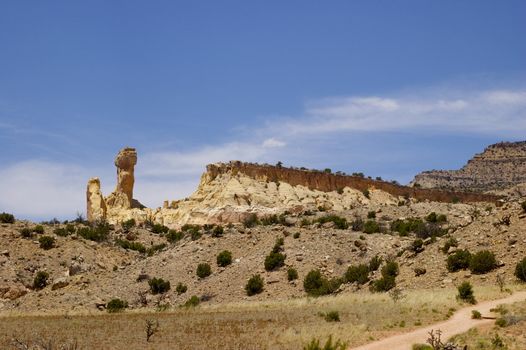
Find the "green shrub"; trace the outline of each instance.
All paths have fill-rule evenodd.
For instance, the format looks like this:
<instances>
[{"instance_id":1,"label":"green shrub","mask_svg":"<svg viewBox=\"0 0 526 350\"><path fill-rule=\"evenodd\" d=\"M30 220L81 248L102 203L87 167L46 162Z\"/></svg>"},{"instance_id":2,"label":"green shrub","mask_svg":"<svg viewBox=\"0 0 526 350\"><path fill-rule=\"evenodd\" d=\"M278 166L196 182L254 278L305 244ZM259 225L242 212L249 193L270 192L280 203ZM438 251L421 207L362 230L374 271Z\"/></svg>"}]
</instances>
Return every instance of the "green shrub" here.
<instances>
[{"instance_id":1,"label":"green shrub","mask_svg":"<svg viewBox=\"0 0 526 350\"><path fill-rule=\"evenodd\" d=\"M369 234L380 232L380 227L376 221L374 220L369 220L364 223L364 225L363 232Z\"/></svg>"},{"instance_id":2,"label":"green shrub","mask_svg":"<svg viewBox=\"0 0 526 350\"><path fill-rule=\"evenodd\" d=\"M284 260L285 262L286 255L283 254L278 252L271 252L270 254L266 256L264 264L265 268L265 270L270 271L276 270L284 265Z\"/></svg>"},{"instance_id":3,"label":"green shrub","mask_svg":"<svg viewBox=\"0 0 526 350\"><path fill-rule=\"evenodd\" d=\"M339 229L346 229L350 226L349 225L346 219L336 215L326 215L315 220L321 224L324 224L329 222L333 222L334 223L336 228Z\"/></svg>"},{"instance_id":4,"label":"green shrub","mask_svg":"<svg viewBox=\"0 0 526 350\"><path fill-rule=\"evenodd\" d=\"M369 282L369 268L368 266L364 264L359 264L361 265L353 266L349 266L345 274L345 280L348 282L352 283L356 282L361 285L366 283Z\"/></svg>"},{"instance_id":5,"label":"green shrub","mask_svg":"<svg viewBox=\"0 0 526 350\"><path fill-rule=\"evenodd\" d=\"M225 267L231 264L232 262L232 254L230 251L226 250L221 252L217 255L217 265L221 267Z\"/></svg>"},{"instance_id":6,"label":"green shrub","mask_svg":"<svg viewBox=\"0 0 526 350\"><path fill-rule=\"evenodd\" d=\"M338 289L342 282L342 279L333 279L329 280L323 276L319 270L312 270L305 276L303 284L304 289L307 293L312 296L320 296L334 293Z\"/></svg>"},{"instance_id":7,"label":"green shrub","mask_svg":"<svg viewBox=\"0 0 526 350\"><path fill-rule=\"evenodd\" d=\"M160 243L162 244L157 244L153 245L146 250L146 254L149 256L152 256L157 252L162 250L167 247L165 243Z\"/></svg>"},{"instance_id":8,"label":"green shrub","mask_svg":"<svg viewBox=\"0 0 526 350\"><path fill-rule=\"evenodd\" d=\"M296 280L298 278L298 274L297 270L291 267L287 269L287 275L288 281Z\"/></svg>"},{"instance_id":9,"label":"green shrub","mask_svg":"<svg viewBox=\"0 0 526 350\"><path fill-rule=\"evenodd\" d=\"M522 209L525 213L526 211L526 201L523 201L521 204Z\"/></svg>"},{"instance_id":10,"label":"green shrub","mask_svg":"<svg viewBox=\"0 0 526 350\"><path fill-rule=\"evenodd\" d=\"M91 227L84 227L78 228L77 233L80 236L85 239L94 241L99 242L106 240L110 232L110 228L109 224L105 223L99 223Z\"/></svg>"},{"instance_id":11,"label":"green shrub","mask_svg":"<svg viewBox=\"0 0 526 350\"><path fill-rule=\"evenodd\" d=\"M279 224L279 219L277 215L273 214L274 215L269 215L262 218L260 222L261 224L262 225L267 226L277 224Z\"/></svg>"},{"instance_id":12,"label":"green shrub","mask_svg":"<svg viewBox=\"0 0 526 350\"><path fill-rule=\"evenodd\" d=\"M147 251L145 246L139 242L134 242L126 240L118 239L115 242L117 245L125 249L137 251L144 254Z\"/></svg>"},{"instance_id":13,"label":"green shrub","mask_svg":"<svg viewBox=\"0 0 526 350\"><path fill-rule=\"evenodd\" d=\"M412 350L435 350L430 345L424 344L413 344L412 346Z\"/></svg>"},{"instance_id":14,"label":"green shrub","mask_svg":"<svg viewBox=\"0 0 526 350\"><path fill-rule=\"evenodd\" d=\"M196 271L197 276L202 279L207 277L211 275L212 271L211 270L211 266L207 263L201 263L199 264L198 265Z\"/></svg>"},{"instance_id":15,"label":"green shrub","mask_svg":"<svg viewBox=\"0 0 526 350\"><path fill-rule=\"evenodd\" d=\"M246 217L243 221L243 224L245 228L251 228L259 224L259 221L257 215L253 213L252 213Z\"/></svg>"},{"instance_id":16,"label":"green shrub","mask_svg":"<svg viewBox=\"0 0 526 350\"><path fill-rule=\"evenodd\" d=\"M40 248L47 250L53 248L55 241L55 240L53 237L49 236L41 236L39 239Z\"/></svg>"},{"instance_id":17,"label":"green shrub","mask_svg":"<svg viewBox=\"0 0 526 350\"><path fill-rule=\"evenodd\" d=\"M191 230L190 233L191 240L193 240L194 241L199 239L202 235L202 233L198 230Z\"/></svg>"},{"instance_id":18,"label":"green shrub","mask_svg":"<svg viewBox=\"0 0 526 350\"><path fill-rule=\"evenodd\" d=\"M423 240L419 238L418 238L414 240L411 245L411 250L416 253L421 252L423 249Z\"/></svg>"},{"instance_id":19,"label":"green shrub","mask_svg":"<svg viewBox=\"0 0 526 350\"><path fill-rule=\"evenodd\" d=\"M351 227L351 229L354 231L363 231L364 229L364 223L362 219L361 218L357 218L352 222Z\"/></svg>"},{"instance_id":20,"label":"green shrub","mask_svg":"<svg viewBox=\"0 0 526 350\"><path fill-rule=\"evenodd\" d=\"M58 236L65 237L71 234L70 233L66 228L55 228L52 232Z\"/></svg>"},{"instance_id":21,"label":"green shrub","mask_svg":"<svg viewBox=\"0 0 526 350\"><path fill-rule=\"evenodd\" d=\"M193 295L185 302L184 306L187 307L195 307L199 305L200 303L200 298L195 295Z\"/></svg>"},{"instance_id":22,"label":"green shrub","mask_svg":"<svg viewBox=\"0 0 526 350\"><path fill-rule=\"evenodd\" d=\"M381 264L383 260L382 258L377 255L376 255L369 261L369 265L368 267L370 272L377 271Z\"/></svg>"},{"instance_id":23,"label":"green shrub","mask_svg":"<svg viewBox=\"0 0 526 350\"><path fill-rule=\"evenodd\" d=\"M482 250L472 255L470 260L469 267L472 273L477 274L484 274L496 268L497 264L494 253L487 250Z\"/></svg>"},{"instance_id":24,"label":"green shrub","mask_svg":"<svg viewBox=\"0 0 526 350\"><path fill-rule=\"evenodd\" d=\"M293 234L293 238L295 239L298 239L300 236L300 232L296 232Z\"/></svg>"},{"instance_id":25,"label":"green shrub","mask_svg":"<svg viewBox=\"0 0 526 350\"><path fill-rule=\"evenodd\" d=\"M46 231L44 231L44 227L42 225L38 225L33 228L33 232L37 233L38 234L42 234Z\"/></svg>"},{"instance_id":26,"label":"green shrub","mask_svg":"<svg viewBox=\"0 0 526 350\"><path fill-rule=\"evenodd\" d=\"M381 272L382 277L372 283L371 287L370 287L372 291L377 292L385 292L390 290L396 286L396 281L395 279L399 272L399 267L397 262L391 261L387 261L387 263L382 267Z\"/></svg>"},{"instance_id":27,"label":"green shrub","mask_svg":"<svg viewBox=\"0 0 526 350\"><path fill-rule=\"evenodd\" d=\"M151 228L151 232L157 234L159 234L168 233L169 229L169 228L163 225L155 223Z\"/></svg>"},{"instance_id":28,"label":"green shrub","mask_svg":"<svg viewBox=\"0 0 526 350\"><path fill-rule=\"evenodd\" d=\"M196 232L200 231L201 227L198 225L186 224L181 227L181 231L185 233L189 233Z\"/></svg>"},{"instance_id":29,"label":"green shrub","mask_svg":"<svg viewBox=\"0 0 526 350\"><path fill-rule=\"evenodd\" d=\"M49 275L47 272L43 271L38 271L33 281L33 287L35 290L39 290L44 288L47 286L48 282Z\"/></svg>"},{"instance_id":30,"label":"green shrub","mask_svg":"<svg viewBox=\"0 0 526 350\"><path fill-rule=\"evenodd\" d=\"M375 219L376 217L376 212L374 211L369 211L367 215L367 218L370 219Z\"/></svg>"},{"instance_id":31,"label":"green shrub","mask_svg":"<svg viewBox=\"0 0 526 350\"><path fill-rule=\"evenodd\" d=\"M474 295L472 285L468 282L466 281L457 287L458 292L457 299L473 304L477 303L476 302Z\"/></svg>"},{"instance_id":32,"label":"green shrub","mask_svg":"<svg viewBox=\"0 0 526 350\"><path fill-rule=\"evenodd\" d=\"M115 313L123 311L124 309L128 307L128 302L117 298L115 298L111 300L106 304L106 308L109 313Z\"/></svg>"},{"instance_id":33,"label":"green shrub","mask_svg":"<svg viewBox=\"0 0 526 350\"><path fill-rule=\"evenodd\" d=\"M389 276L396 277L399 273L399 268L398 263L397 263L394 261L387 261L385 265L382 267L381 272L382 276Z\"/></svg>"},{"instance_id":34,"label":"green shrub","mask_svg":"<svg viewBox=\"0 0 526 350\"><path fill-rule=\"evenodd\" d=\"M455 272L459 270L466 269L469 267L471 258L471 254L467 249L465 250L458 250L456 251L452 254L448 256L447 261L447 268L449 272Z\"/></svg>"},{"instance_id":35,"label":"green shrub","mask_svg":"<svg viewBox=\"0 0 526 350\"><path fill-rule=\"evenodd\" d=\"M425 223L421 219L410 218L403 220L397 219L391 223L391 231L398 232L400 236L407 236L411 232L416 232L423 229Z\"/></svg>"},{"instance_id":36,"label":"green shrub","mask_svg":"<svg viewBox=\"0 0 526 350\"><path fill-rule=\"evenodd\" d=\"M384 276L379 279L372 282L371 289L374 292L386 292L390 290L396 286L396 284L395 277L391 276Z\"/></svg>"},{"instance_id":37,"label":"green shrub","mask_svg":"<svg viewBox=\"0 0 526 350\"><path fill-rule=\"evenodd\" d=\"M347 343L342 342L338 339L333 345L332 336L329 336L328 341L327 339L326 343L322 346L321 347L319 339L317 339L313 338L310 343L306 344L303 348L303 350L346 350L347 348Z\"/></svg>"},{"instance_id":38,"label":"green shrub","mask_svg":"<svg viewBox=\"0 0 526 350\"><path fill-rule=\"evenodd\" d=\"M272 252L277 253L283 251L284 242L284 238L282 237L278 237L280 238L277 238L274 246L272 250Z\"/></svg>"},{"instance_id":39,"label":"green shrub","mask_svg":"<svg viewBox=\"0 0 526 350\"><path fill-rule=\"evenodd\" d=\"M330 311L326 313L325 312L324 319L328 322L340 322L339 312L337 311Z\"/></svg>"},{"instance_id":40,"label":"green shrub","mask_svg":"<svg viewBox=\"0 0 526 350\"><path fill-rule=\"evenodd\" d=\"M367 188L366 190L362 191L363 195L367 198L370 199L370 192Z\"/></svg>"},{"instance_id":41,"label":"green shrub","mask_svg":"<svg viewBox=\"0 0 526 350\"><path fill-rule=\"evenodd\" d=\"M454 237L450 237L445 243L441 250L446 255L451 247L456 247L458 246L458 242Z\"/></svg>"},{"instance_id":42,"label":"green shrub","mask_svg":"<svg viewBox=\"0 0 526 350\"><path fill-rule=\"evenodd\" d=\"M13 224L15 223L15 219L14 215L7 213L4 212L0 213L0 223Z\"/></svg>"},{"instance_id":43,"label":"green shrub","mask_svg":"<svg viewBox=\"0 0 526 350\"><path fill-rule=\"evenodd\" d=\"M507 325L506 319L502 317L496 319L495 324L496 325L503 328L504 327L508 326Z\"/></svg>"},{"instance_id":44,"label":"green shrub","mask_svg":"<svg viewBox=\"0 0 526 350\"><path fill-rule=\"evenodd\" d=\"M481 313L477 310L472 310L472 314L471 318L474 319L481 319L482 317Z\"/></svg>"},{"instance_id":45,"label":"green shrub","mask_svg":"<svg viewBox=\"0 0 526 350\"><path fill-rule=\"evenodd\" d=\"M165 237L170 243L174 243L182 239L183 239L185 234L182 232L174 230L169 230Z\"/></svg>"},{"instance_id":46,"label":"green shrub","mask_svg":"<svg viewBox=\"0 0 526 350\"><path fill-rule=\"evenodd\" d=\"M183 294L187 291L187 286L184 284L180 282L179 282L176 287L176 291L178 295Z\"/></svg>"},{"instance_id":47,"label":"green shrub","mask_svg":"<svg viewBox=\"0 0 526 350\"><path fill-rule=\"evenodd\" d=\"M166 281L161 278L152 278L148 283L152 294L163 294L169 291L171 287L169 281Z\"/></svg>"},{"instance_id":48,"label":"green shrub","mask_svg":"<svg viewBox=\"0 0 526 350\"><path fill-rule=\"evenodd\" d=\"M517 263L515 270L515 276L520 280L524 282L526 282L526 257L521 260L521 261Z\"/></svg>"},{"instance_id":49,"label":"green shrub","mask_svg":"<svg viewBox=\"0 0 526 350\"><path fill-rule=\"evenodd\" d=\"M253 296L253 295L261 293L263 291L264 281L262 277L258 274L257 275L253 275L247 282L245 289L248 296Z\"/></svg>"},{"instance_id":50,"label":"green shrub","mask_svg":"<svg viewBox=\"0 0 526 350\"><path fill-rule=\"evenodd\" d=\"M121 225L123 230L127 232L128 231L136 225L136 223L135 219L131 218L131 219L124 221Z\"/></svg>"},{"instance_id":51,"label":"green shrub","mask_svg":"<svg viewBox=\"0 0 526 350\"><path fill-rule=\"evenodd\" d=\"M23 228L19 231L21 235L21 236L25 238L29 238L31 237L33 233L31 229L27 228Z\"/></svg>"},{"instance_id":52,"label":"green shrub","mask_svg":"<svg viewBox=\"0 0 526 350\"><path fill-rule=\"evenodd\" d=\"M222 226L218 225L219 226L215 226L212 231L212 237L219 237L223 236L224 232L224 230Z\"/></svg>"}]
</instances>

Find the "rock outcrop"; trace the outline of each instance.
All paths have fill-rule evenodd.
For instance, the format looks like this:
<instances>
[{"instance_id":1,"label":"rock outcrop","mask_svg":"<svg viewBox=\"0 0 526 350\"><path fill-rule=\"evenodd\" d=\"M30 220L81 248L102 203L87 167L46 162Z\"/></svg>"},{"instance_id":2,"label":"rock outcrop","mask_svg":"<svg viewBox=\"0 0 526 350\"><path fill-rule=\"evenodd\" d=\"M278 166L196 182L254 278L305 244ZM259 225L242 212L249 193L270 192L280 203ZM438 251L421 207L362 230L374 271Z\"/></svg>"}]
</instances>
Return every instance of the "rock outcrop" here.
<instances>
[{"instance_id":1,"label":"rock outcrop","mask_svg":"<svg viewBox=\"0 0 526 350\"><path fill-rule=\"evenodd\" d=\"M105 201L100 199L100 182L91 179L88 188L88 218L92 220L104 216L103 205L107 206L105 217L109 223L118 223L132 218L137 222L153 221L171 227L179 227L185 224L201 224L242 222L248 215L255 214L261 217L286 212L297 213L306 211L327 210L343 211L352 209L358 206L375 206L396 205L400 202L411 200L425 200L441 202L496 202L499 196L474 193L461 193L403 186L383 181L378 181L358 176L350 176L319 171L249 163L236 161L208 165L197 189L191 196L182 200L166 200L158 209L145 208L133 198L133 170L137 160L135 149L127 148L118 153L115 163L118 169L118 184L116 189Z\"/></svg>"},{"instance_id":2,"label":"rock outcrop","mask_svg":"<svg viewBox=\"0 0 526 350\"><path fill-rule=\"evenodd\" d=\"M105 201L101 191L100 182L99 178L92 178L88 180L87 189L87 219L92 222L96 221L105 220L106 216L107 209Z\"/></svg>"},{"instance_id":3,"label":"rock outcrop","mask_svg":"<svg viewBox=\"0 0 526 350\"><path fill-rule=\"evenodd\" d=\"M474 156L465 166L458 170L440 170L426 171L420 174L416 175L412 183L414 187L443 189L453 191L466 191L481 192L505 190L518 185L526 183L526 141L520 142L506 142L494 144L489 146L481 153Z\"/></svg>"},{"instance_id":4,"label":"rock outcrop","mask_svg":"<svg viewBox=\"0 0 526 350\"><path fill-rule=\"evenodd\" d=\"M101 191L101 186L99 178L90 178L87 185L87 219L91 222L103 220L114 217L125 217L128 211L137 209L138 210L145 208L140 202L133 198L134 176L134 168L137 162L137 151L133 148L123 148L117 155L115 159L115 165L117 168L117 185L115 190L105 199Z\"/></svg>"},{"instance_id":5,"label":"rock outcrop","mask_svg":"<svg viewBox=\"0 0 526 350\"><path fill-rule=\"evenodd\" d=\"M133 148L124 148L117 154L115 161L115 165L117 168L117 185L115 191L111 194L110 194L106 200L106 204L111 207L116 208L129 209L134 207L133 195L134 177L134 168L137 162L137 151Z\"/></svg>"}]
</instances>

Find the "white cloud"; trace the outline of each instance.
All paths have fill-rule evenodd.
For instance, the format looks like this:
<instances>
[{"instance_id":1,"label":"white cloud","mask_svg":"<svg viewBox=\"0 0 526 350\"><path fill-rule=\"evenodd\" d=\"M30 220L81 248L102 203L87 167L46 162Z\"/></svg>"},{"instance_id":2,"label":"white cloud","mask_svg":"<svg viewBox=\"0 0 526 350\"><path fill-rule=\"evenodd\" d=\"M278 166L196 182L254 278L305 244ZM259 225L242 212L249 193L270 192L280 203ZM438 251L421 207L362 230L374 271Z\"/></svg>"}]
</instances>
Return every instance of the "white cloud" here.
<instances>
[{"instance_id":1,"label":"white cloud","mask_svg":"<svg viewBox=\"0 0 526 350\"><path fill-rule=\"evenodd\" d=\"M2 211L13 212L18 216L27 217L51 218L60 216L74 218L77 211L85 212L85 194L88 175L83 169L76 165L45 162L41 161L25 161L0 170L0 194L0 207Z\"/></svg>"},{"instance_id":2,"label":"white cloud","mask_svg":"<svg viewBox=\"0 0 526 350\"><path fill-rule=\"evenodd\" d=\"M284 126L282 120L270 127L272 133L279 135L293 134L297 139L304 135L356 131L402 131L428 129L437 132L460 132L464 134L485 134L506 137L520 137L526 134L526 90L499 90L497 91L471 91L455 94L445 98L443 93L427 94L420 93L388 98L376 96L324 99L307 107L304 117L287 120Z\"/></svg>"},{"instance_id":3,"label":"white cloud","mask_svg":"<svg viewBox=\"0 0 526 350\"><path fill-rule=\"evenodd\" d=\"M285 147L286 145L286 143L282 141L278 140L274 138L269 138L265 140L264 139L263 145L262 143L263 148L276 148Z\"/></svg>"}]
</instances>

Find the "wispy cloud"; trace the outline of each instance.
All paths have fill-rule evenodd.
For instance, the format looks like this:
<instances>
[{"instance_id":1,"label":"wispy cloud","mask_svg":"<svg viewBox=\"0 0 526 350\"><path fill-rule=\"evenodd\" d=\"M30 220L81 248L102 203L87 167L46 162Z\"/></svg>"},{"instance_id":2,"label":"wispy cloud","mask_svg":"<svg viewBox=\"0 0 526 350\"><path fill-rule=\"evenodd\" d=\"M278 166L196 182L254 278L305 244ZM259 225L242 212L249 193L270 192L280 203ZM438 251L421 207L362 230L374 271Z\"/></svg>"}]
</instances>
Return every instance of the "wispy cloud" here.
<instances>
[{"instance_id":1,"label":"wispy cloud","mask_svg":"<svg viewBox=\"0 0 526 350\"><path fill-rule=\"evenodd\" d=\"M302 117L287 120L271 127L276 135L287 133L297 138L307 134L318 134L351 131L364 131L369 132L425 129L443 133L458 132L465 134L486 134L507 137L520 137L526 133L526 90L490 90L452 94L446 97L441 94L433 95L417 93L398 97L384 97L378 96L335 98L324 99L310 104Z\"/></svg>"}]
</instances>

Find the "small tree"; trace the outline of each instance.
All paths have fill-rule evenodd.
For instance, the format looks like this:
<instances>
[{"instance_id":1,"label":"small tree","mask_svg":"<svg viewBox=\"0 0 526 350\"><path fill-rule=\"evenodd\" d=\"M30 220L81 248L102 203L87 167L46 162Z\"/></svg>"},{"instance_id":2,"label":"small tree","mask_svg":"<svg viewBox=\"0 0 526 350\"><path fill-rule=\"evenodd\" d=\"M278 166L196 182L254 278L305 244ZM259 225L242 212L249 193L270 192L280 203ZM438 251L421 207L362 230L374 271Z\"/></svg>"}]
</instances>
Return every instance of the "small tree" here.
<instances>
[{"instance_id":1,"label":"small tree","mask_svg":"<svg viewBox=\"0 0 526 350\"><path fill-rule=\"evenodd\" d=\"M184 284L180 282L179 282L176 287L176 291L178 295L183 294L187 291L187 286Z\"/></svg>"},{"instance_id":2,"label":"small tree","mask_svg":"<svg viewBox=\"0 0 526 350\"><path fill-rule=\"evenodd\" d=\"M106 304L106 308L109 313L115 313L123 311L124 309L128 307L128 303L125 301L118 298L115 298L111 300Z\"/></svg>"},{"instance_id":3,"label":"small tree","mask_svg":"<svg viewBox=\"0 0 526 350\"><path fill-rule=\"evenodd\" d=\"M526 257L523 259L518 263L517 264L515 270L515 276L520 280L524 282L526 282Z\"/></svg>"},{"instance_id":4,"label":"small tree","mask_svg":"<svg viewBox=\"0 0 526 350\"><path fill-rule=\"evenodd\" d=\"M202 279L207 277L211 275L212 271L211 270L211 266L207 263L200 263L197 267L196 273L198 277Z\"/></svg>"},{"instance_id":5,"label":"small tree","mask_svg":"<svg viewBox=\"0 0 526 350\"><path fill-rule=\"evenodd\" d=\"M297 270L291 267L287 270L287 275L288 281L296 280L298 278L298 274Z\"/></svg>"},{"instance_id":6,"label":"small tree","mask_svg":"<svg viewBox=\"0 0 526 350\"><path fill-rule=\"evenodd\" d=\"M245 289L248 296L253 296L253 295L261 293L263 291L264 281L262 277L258 274L257 275L253 275L247 282Z\"/></svg>"},{"instance_id":7,"label":"small tree","mask_svg":"<svg viewBox=\"0 0 526 350\"><path fill-rule=\"evenodd\" d=\"M487 250L483 250L476 253L472 256L470 260L469 267L472 273L477 274L484 274L496 268L497 264L494 253Z\"/></svg>"},{"instance_id":8,"label":"small tree","mask_svg":"<svg viewBox=\"0 0 526 350\"><path fill-rule=\"evenodd\" d=\"M230 251L226 250L221 252L217 255L217 265L221 267L225 267L231 264L232 262L232 254Z\"/></svg>"},{"instance_id":9,"label":"small tree","mask_svg":"<svg viewBox=\"0 0 526 350\"><path fill-rule=\"evenodd\" d=\"M279 252L272 252L265 258L264 267L265 265L265 270L270 271L276 270L284 265L284 260L285 262L286 255L283 254Z\"/></svg>"},{"instance_id":10,"label":"small tree","mask_svg":"<svg viewBox=\"0 0 526 350\"><path fill-rule=\"evenodd\" d=\"M476 304L476 301L474 295L472 285L468 282L466 281L457 287L458 292L457 299L468 302L472 304Z\"/></svg>"},{"instance_id":11,"label":"small tree","mask_svg":"<svg viewBox=\"0 0 526 350\"><path fill-rule=\"evenodd\" d=\"M47 286L48 282L49 275L47 272L43 271L38 271L33 281L33 287L35 290L39 290L44 288Z\"/></svg>"},{"instance_id":12,"label":"small tree","mask_svg":"<svg viewBox=\"0 0 526 350\"><path fill-rule=\"evenodd\" d=\"M163 294L170 290L170 282L166 281L161 278L153 278L147 283L149 283L150 289L153 295L154 294Z\"/></svg>"},{"instance_id":13,"label":"small tree","mask_svg":"<svg viewBox=\"0 0 526 350\"><path fill-rule=\"evenodd\" d=\"M4 223L11 224L15 223L15 219L14 215L7 213L3 212L1 213L0 214L0 223Z\"/></svg>"},{"instance_id":14,"label":"small tree","mask_svg":"<svg viewBox=\"0 0 526 350\"><path fill-rule=\"evenodd\" d=\"M47 250L53 248L55 241L55 240L53 237L49 236L41 236L39 239L40 248Z\"/></svg>"},{"instance_id":15,"label":"small tree","mask_svg":"<svg viewBox=\"0 0 526 350\"><path fill-rule=\"evenodd\" d=\"M353 283L355 282L361 285L366 283L369 282L369 273L370 271L368 266L364 264L359 264L361 265L352 266L348 267L348 268L345 274L345 278L347 282Z\"/></svg>"}]
</instances>

